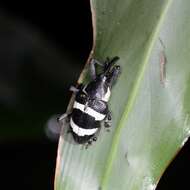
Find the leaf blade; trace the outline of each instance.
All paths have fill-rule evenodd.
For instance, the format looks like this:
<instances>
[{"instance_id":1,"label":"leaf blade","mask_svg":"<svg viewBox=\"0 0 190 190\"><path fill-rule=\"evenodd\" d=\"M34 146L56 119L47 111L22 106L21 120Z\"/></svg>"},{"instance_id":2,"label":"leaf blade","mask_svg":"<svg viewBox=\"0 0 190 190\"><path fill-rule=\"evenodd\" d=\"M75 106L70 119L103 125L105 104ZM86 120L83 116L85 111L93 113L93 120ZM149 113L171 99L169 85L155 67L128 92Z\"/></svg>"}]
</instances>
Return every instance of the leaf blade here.
<instances>
[{"instance_id":1,"label":"leaf blade","mask_svg":"<svg viewBox=\"0 0 190 190\"><path fill-rule=\"evenodd\" d=\"M124 17L131 28L126 28L127 24L121 20L119 27L123 26L125 32L116 30L118 29L113 21L116 13L110 13L106 10L106 16L108 23L101 12L97 12L97 4L101 1L97 0L92 2L96 9L96 14L99 14L99 18L95 15L98 24L105 27L103 29L96 25L97 33L96 45L94 51L94 56L100 60L108 56L120 55L121 59L120 63L124 69L121 76L113 90L110 105L113 115L113 125L117 127L124 109L127 101L128 105L127 111L128 119L123 116L121 127L112 130L108 135L104 130L100 135L98 142L87 150L80 150L78 146L66 141L66 135L62 134L59 147L58 159L60 163L56 173L56 189L101 189L127 189L135 190L142 189L154 189L164 169L188 135L189 133L189 118L187 114L183 117L180 117L182 111L172 111L175 107L179 107L176 100L169 101L172 96L171 91L176 94L175 88L171 85L164 88L160 81L160 73L163 72L159 64L159 55L163 50L166 54L168 60L166 64L167 77L172 81L173 77L171 62L172 56L176 58L173 54L172 50L171 39L167 41L162 33L167 29L167 23L164 22L160 35L163 40L165 48L161 47L159 40L155 41L159 31L159 21L166 18L161 18L157 15L165 15L162 10L167 10L170 1L153 1L145 0L140 2L136 1L117 1L122 6L121 9L126 10L125 2L127 4L129 12ZM116 5L116 1L103 1L103 9L112 3L112 9ZM117 138L114 149L111 157L109 152L112 148L113 139L116 131ZM176 13L181 11L176 4L177 1L173 1L172 5ZM146 19L146 30L140 31L143 25L141 22ZM149 6L154 14L153 18L148 18L149 14ZM183 127L179 128L179 123L176 122L177 118L183 123ZM128 91L132 91L131 94L134 99L130 100ZM182 18L184 18L190 15L186 11ZM170 21L171 9L167 16ZM186 77L184 80L190 75L184 71ZM188 0L180 4L188 4ZM139 81L134 83L136 76ZM149 63L148 60L151 52L151 57ZM188 69L187 62L185 59L187 71ZM187 109L186 113L190 112L186 104ZM183 42L180 47L184 49ZM187 90L187 98L190 90ZM176 23L169 23L170 26ZM180 84L175 84L179 88ZM169 133L174 130L172 135ZM140 69L141 75L138 74ZM190 29L186 35L188 36ZM108 166L104 165L108 162ZM179 63L175 62L176 66ZM122 97L123 93L126 96ZM168 128L165 131L164 127ZM142 70L140 66L144 67ZM126 76L128 80L126 83ZM152 50L154 44L154 49Z\"/></svg>"}]
</instances>

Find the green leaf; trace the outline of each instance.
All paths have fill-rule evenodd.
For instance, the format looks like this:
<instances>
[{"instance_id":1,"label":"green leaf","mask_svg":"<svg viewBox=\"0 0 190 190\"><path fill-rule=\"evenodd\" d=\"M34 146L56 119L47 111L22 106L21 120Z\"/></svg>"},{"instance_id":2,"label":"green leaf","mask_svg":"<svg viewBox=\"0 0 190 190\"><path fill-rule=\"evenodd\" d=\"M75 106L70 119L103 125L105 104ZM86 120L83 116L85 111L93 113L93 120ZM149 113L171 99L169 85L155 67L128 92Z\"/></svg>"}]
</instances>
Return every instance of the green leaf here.
<instances>
[{"instance_id":1,"label":"green leaf","mask_svg":"<svg viewBox=\"0 0 190 190\"><path fill-rule=\"evenodd\" d=\"M97 142L87 149L78 144L73 143L72 137L64 132L68 126L67 122L63 124L63 130L59 142L55 183L55 190L117 190L151 190L155 189L158 182L165 169L176 154L186 141L190 134L189 116L190 110L190 103L189 99L190 91L190 56L189 52L190 48L190 27L189 23L190 17L190 1L186 0L181 1L175 0L160 0L156 1L148 0L91 0L95 40L94 41L94 48L91 55L99 60L103 60L107 57L119 56L122 72L116 85L114 86L110 103L109 102L113 117L113 122L110 134L103 127ZM88 68L88 63L78 81L87 81ZM72 104L71 100L69 110Z\"/></svg>"}]
</instances>

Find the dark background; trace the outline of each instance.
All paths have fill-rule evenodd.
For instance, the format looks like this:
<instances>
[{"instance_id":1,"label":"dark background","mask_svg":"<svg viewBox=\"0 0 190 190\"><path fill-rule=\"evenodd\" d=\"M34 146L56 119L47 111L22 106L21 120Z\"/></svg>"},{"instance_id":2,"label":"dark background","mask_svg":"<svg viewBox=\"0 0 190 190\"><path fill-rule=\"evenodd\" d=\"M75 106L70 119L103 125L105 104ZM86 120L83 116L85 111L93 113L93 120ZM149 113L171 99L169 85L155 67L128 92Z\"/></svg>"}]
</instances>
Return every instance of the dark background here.
<instances>
[{"instance_id":1,"label":"dark background","mask_svg":"<svg viewBox=\"0 0 190 190\"><path fill-rule=\"evenodd\" d=\"M88 0L82 0L78 1L73 1L59 2L53 1L42 4L26 1L21 3L9 1L4 2L0 1L0 140L0 183L1 189L38 189L43 190L53 189L53 185L57 145L57 141L48 138L44 131L48 119L54 115L62 113L66 110L67 103L71 94L68 91L69 86L75 83L84 64L87 58L92 45L92 34L90 8ZM168 168L158 185L157 190L171 190L188 189L188 173L190 169L189 157L190 143L189 141Z\"/></svg>"}]
</instances>

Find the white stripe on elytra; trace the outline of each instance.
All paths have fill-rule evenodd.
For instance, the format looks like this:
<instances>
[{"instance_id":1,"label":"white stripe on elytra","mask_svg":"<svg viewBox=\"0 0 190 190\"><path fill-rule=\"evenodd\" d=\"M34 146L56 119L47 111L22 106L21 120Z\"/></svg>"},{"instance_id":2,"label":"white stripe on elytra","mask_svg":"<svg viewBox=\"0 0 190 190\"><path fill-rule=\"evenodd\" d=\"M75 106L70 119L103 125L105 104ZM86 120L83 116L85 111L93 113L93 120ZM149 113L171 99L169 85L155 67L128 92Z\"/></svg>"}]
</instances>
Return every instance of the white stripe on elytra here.
<instances>
[{"instance_id":1,"label":"white stripe on elytra","mask_svg":"<svg viewBox=\"0 0 190 190\"><path fill-rule=\"evenodd\" d=\"M72 129L74 133L75 133L79 136L92 135L99 129L97 128L89 129L85 129L80 127L73 122L72 118L71 117L70 124Z\"/></svg>"},{"instance_id":2,"label":"white stripe on elytra","mask_svg":"<svg viewBox=\"0 0 190 190\"><path fill-rule=\"evenodd\" d=\"M106 115L100 113L96 111L89 107L86 107L85 109L85 105L82 104L76 101L75 100L73 107L74 108L78 109L85 113L86 113L91 116L95 118L96 121L102 121L105 117Z\"/></svg>"},{"instance_id":3,"label":"white stripe on elytra","mask_svg":"<svg viewBox=\"0 0 190 190\"><path fill-rule=\"evenodd\" d=\"M103 98L102 99L103 101L108 102L109 99L111 94L110 89L108 86L107 91Z\"/></svg>"}]
</instances>

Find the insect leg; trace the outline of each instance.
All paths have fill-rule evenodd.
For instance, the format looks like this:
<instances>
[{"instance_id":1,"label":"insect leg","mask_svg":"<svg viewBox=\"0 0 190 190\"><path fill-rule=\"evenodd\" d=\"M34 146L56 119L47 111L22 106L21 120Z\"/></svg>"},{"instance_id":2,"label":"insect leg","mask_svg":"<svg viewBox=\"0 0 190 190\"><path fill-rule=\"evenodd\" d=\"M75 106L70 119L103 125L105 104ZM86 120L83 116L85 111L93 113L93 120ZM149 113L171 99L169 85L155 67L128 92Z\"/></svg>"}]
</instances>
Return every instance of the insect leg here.
<instances>
[{"instance_id":1,"label":"insect leg","mask_svg":"<svg viewBox=\"0 0 190 190\"><path fill-rule=\"evenodd\" d=\"M117 66L114 66L112 70L109 74L107 78L107 83L108 83L110 87L112 87L114 82L115 82L118 77L119 73L120 75L121 69L119 65L115 65Z\"/></svg>"},{"instance_id":2,"label":"insect leg","mask_svg":"<svg viewBox=\"0 0 190 190\"><path fill-rule=\"evenodd\" d=\"M97 141L97 139L100 133L101 127L99 127L97 131L93 136L92 139L93 141Z\"/></svg>"},{"instance_id":3,"label":"insect leg","mask_svg":"<svg viewBox=\"0 0 190 190\"><path fill-rule=\"evenodd\" d=\"M85 142L85 149L87 149L91 144L92 146L93 139L91 137L87 142L86 144Z\"/></svg>"},{"instance_id":4,"label":"insect leg","mask_svg":"<svg viewBox=\"0 0 190 190\"><path fill-rule=\"evenodd\" d=\"M76 93L80 90L74 86L70 86L69 90L75 93Z\"/></svg>"},{"instance_id":5,"label":"insect leg","mask_svg":"<svg viewBox=\"0 0 190 190\"><path fill-rule=\"evenodd\" d=\"M110 61L110 59L111 58L107 57L105 62L104 65L104 71L105 73L110 72L110 71L113 66L119 59L119 58L120 57L117 56L113 57Z\"/></svg>"},{"instance_id":6,"label":"insect leg","mask_svg":"<svg viewBox=\"0 0 190 190\"><path fill-rule=\"evenodd\" d=\"M71 122L70 121L71 113L65 113L58 118L58 122L64 124L64 122L67 123ZM71 126L70 128L70 124L67 129L67 133L71 133L72 131Z\"/></svg>"},{"instance_id":7,"label":"insect leg","mask_svg":"<svg viewBox=\"0 0 190 190\"><path fill-rule=\"evenodd\" d=\"M69 114L65 113L63 114L58 118L58 122L60 122L68 117L68 115Z\"/></svg>"},{"instance_id":8,"label":"insect leg","mask_svg":"<svg viewBox=\"0 0 190 190\"><path fill-rule=\"evenodd\" d=\"M63 114L57 119L59 123L60 122L63 122L64 119L65 121L68 122L70 121L71 113L67 113L67 112Z\"/></svg>"},{"instance_id":9,"label":"insect leg","mask_svg":"<svg viewBox=\"0 0 190 190\"><path fill-rule=\"evenodd\" d=\"M84 88L84 85L82 83L80 84L76 87L74 86L70 86L69 90L75 93L80 92L78 91Z\"/></svg>"},{"instance_id":10,"label":"insect leg","mask_svg":"<svg viewBox=\"0 0 190 190\"><path fill-rule=\"evenodd\" d=\"M111 111L108 111L107 116L108 121L111 121L112 120L112 116Z\"/></svg>"},{"instance_id":11,"label":"insect leg","mask_svg":"<svg viewBox=\"0 0 190 190\"><path fill-rule=\"evenodd\" d=\"M112 116L110 111L109 110L104 121L104 127L106 128L110 128L112 123Z\"/></svg>"},{"instance_id":12,"label":"insect leg","mask_svg":"<svg viewBox=\"0 0 190 190\"><path fill-rule=\"evenodd\" d=\"M95 64L102 66L104 65L95 59L91 59L90 64L90 73L93 80L95 80L97 75L96 72Z\"/></svg>"},{"instance_id":13,"label":"insect leg","mask_svg":"<svg viewBox=\"0 0 190 190\"><path fill-rule=\"evenodd\" d=\"M86 150L90 145L92 145L93 141L97 141L98 136L100 132L100 127L97 132L89 139L85 145Z\"/></svg>"},{"instance_id":14,"label":"insect leg","mask_svg":"<svg viewBox=\"0 0 190 190\"><path fill-rule=\"evenodd\" d=\"M92 140L95 141L97 141L97 136L93 136Z\"/></svg>"}]
</instances>

